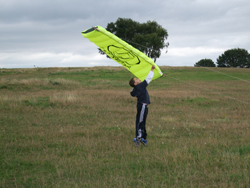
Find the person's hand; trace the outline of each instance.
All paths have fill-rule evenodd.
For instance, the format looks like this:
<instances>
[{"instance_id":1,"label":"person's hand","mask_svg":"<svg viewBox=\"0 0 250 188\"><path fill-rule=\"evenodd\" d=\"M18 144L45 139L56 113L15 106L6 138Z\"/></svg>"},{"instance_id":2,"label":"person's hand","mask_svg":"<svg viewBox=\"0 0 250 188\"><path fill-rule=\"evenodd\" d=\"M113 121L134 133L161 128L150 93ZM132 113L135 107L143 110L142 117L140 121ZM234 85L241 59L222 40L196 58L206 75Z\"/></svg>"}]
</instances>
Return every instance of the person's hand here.
<instances>
[{"instance_id":1,"label":"person's hand","mask_svg":"<svg viewBox=\"0 0 250 188\"><path fill-rule=\"evenodd\" d=\"M151 69L152 70L156 69L155 68L155 65L153 65Z\"/></svg>"}]
</instances>

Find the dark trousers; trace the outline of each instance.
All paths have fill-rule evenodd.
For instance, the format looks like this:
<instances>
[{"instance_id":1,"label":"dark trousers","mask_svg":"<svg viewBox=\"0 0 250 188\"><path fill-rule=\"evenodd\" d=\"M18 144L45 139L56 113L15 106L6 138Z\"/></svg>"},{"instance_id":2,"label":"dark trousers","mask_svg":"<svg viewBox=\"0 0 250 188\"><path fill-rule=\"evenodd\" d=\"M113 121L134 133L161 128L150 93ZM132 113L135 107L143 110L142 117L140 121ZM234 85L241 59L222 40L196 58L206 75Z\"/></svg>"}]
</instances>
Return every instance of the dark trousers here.
<instances>
[{"instance_id":1,"label":"dark trousers","mask_svg":"<svg viewBox=\"0 0 250 188\"><path fill-rule=\"evenodd\" d=\"M138 103L137 102L137 107L136 124L136 139L139 135L140 137L140 132L141 134L141 138L142 138L146 139L147 135L146 128L146 120L148 112L148 109L146 104Z\"/></svg>"}]
</instances>

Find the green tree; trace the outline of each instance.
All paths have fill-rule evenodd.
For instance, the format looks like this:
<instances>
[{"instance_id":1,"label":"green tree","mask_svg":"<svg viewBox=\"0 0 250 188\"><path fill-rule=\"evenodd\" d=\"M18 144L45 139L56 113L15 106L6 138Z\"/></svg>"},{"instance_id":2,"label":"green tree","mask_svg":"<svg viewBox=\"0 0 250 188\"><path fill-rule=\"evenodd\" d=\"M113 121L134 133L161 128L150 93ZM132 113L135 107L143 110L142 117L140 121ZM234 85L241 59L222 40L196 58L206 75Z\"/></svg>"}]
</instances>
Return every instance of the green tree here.
<instances>
[{"instance_id":1,"label":"green tree","mask_svg":"<svg viewBox=\"0 0 250 188\"><path fill-rule=\"evenodd\" d=\"M145 23L141 23L131 20L133 19L122 18L118 18L116 22L114 22L108 23L106 30L114 34L127 42L131 45L147 55L148 57L152 58L156 63L156 59L160 57L161 53L161 49L166 48L169 46L169 42L164 42L167 40L168 34L166 29L165 29L156 22L154 21L148 21ZM103 52L99 49L100 54L104 54L104 52Z\"/></svg>"},{"instance_id":2,"label":"green tree","mask_svg":"<svg viewBox=\"0 0 250 188\"><path fill-rule=\"evenodd\" d=\"M201 59L201 60L197 62L194 66L197 67L215 67L215 63L210 59Z\"/></svg>"},{"instance_id":3,"label":"green tree","mask_svg":"<svg viewBox=\"0 0 250 188\"><path fill-rule=\"evenodd\" d=\"M247 50L238 48L236 49L232 49L225 51L222 55L217 58L217 66L220 67L241 67L241 68L245 67L250 68L250 55Z\"/></svg>"}]
</instances>

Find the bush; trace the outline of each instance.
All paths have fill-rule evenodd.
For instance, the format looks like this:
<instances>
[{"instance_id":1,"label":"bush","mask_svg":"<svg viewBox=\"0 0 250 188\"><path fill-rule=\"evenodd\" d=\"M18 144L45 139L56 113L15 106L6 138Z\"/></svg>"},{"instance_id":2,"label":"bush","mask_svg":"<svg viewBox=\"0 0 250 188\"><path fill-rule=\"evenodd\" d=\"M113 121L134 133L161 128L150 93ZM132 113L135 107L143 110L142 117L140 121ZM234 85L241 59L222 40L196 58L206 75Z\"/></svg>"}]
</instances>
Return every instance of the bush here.
<instances>
[{"instance_id":1,"label":"bush","mask_svg":"<svg viewBox=\"0 0 250 188\"><path fill-rule=\"evenodd\" d=\"M197 62L194 66L197 67L215 67L215 63L210 59L201 59L201 60Z\"/></svg>"}]
</instances>

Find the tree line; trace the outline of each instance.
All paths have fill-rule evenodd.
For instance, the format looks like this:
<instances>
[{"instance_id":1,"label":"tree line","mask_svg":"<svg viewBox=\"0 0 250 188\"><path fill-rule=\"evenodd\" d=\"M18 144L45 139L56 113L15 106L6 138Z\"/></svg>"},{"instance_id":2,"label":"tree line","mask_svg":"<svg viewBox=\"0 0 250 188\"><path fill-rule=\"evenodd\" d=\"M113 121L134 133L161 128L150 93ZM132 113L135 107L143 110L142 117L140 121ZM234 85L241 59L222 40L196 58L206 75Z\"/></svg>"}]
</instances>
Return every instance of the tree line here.
<instances>
[{"instance_id":1,"label":"tree line","mask_svg":"<svg viewBox=\"0 0 250 188\"><path fill-rule=\"evenodd\" d=\"M227 50L221 55L217 58L217 63L216 61L217 67L233 67L246 68L250 68L250 55L246 49L236 48L235 49L231 49ZM202 59L196 63L195 64L194 66L197 67L216 67L215 63L210 59Z\"/></svg>"}]
</instances>

